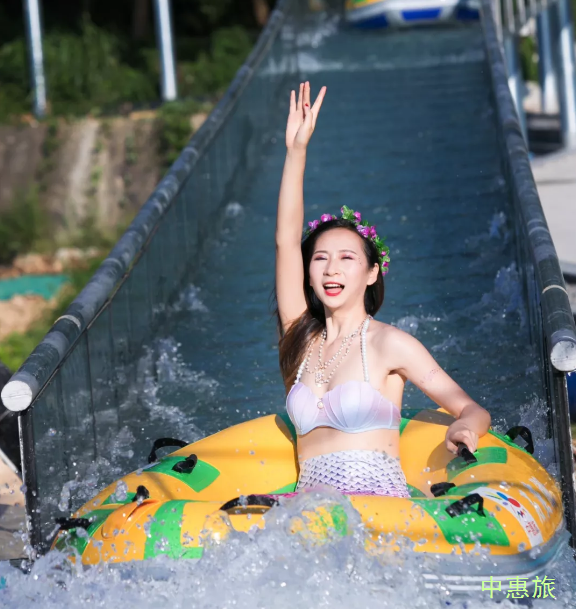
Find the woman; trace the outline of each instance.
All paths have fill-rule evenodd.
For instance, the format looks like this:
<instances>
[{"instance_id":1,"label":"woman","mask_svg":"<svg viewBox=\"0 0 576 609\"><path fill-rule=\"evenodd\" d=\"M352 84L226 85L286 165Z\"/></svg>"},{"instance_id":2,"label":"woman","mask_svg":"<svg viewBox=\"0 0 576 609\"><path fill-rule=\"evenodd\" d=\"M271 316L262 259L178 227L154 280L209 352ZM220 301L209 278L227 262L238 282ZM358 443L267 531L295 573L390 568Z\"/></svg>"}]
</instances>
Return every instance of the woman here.
<instances>
[{"instance_id":1,"label":"woman","mask_svg":"<svg viewBox=\"0 0 576 609\"><path fill-rule=\"evenodd\" d=\"M403 389L407 378L456 419L447 429L445 443L447 450L457 454L457 443L464 443L472 453L476 450L479 437L487 433L491 421L489 413L470 398L438 365L422 344L412 336L390 325L372 319L384 301L384 276L388 269L388 250L373 228L362 220L360 212L342 207L342 218L324 214L319 221L310 222L306 239L301 240L304 217L303 182L307 149L326 91L324 86L310 108L310 85L301 83L298 98L292 90L286 133L287 152L279 195L276 234L276 293L278 322L281 337L279 347L280 366L288 393L286 406L297 432L297 448L300 471L297 491L323 482L342 492L409 497L406 480L399 462L399 423Z\"/></svg>"}]
</instances>

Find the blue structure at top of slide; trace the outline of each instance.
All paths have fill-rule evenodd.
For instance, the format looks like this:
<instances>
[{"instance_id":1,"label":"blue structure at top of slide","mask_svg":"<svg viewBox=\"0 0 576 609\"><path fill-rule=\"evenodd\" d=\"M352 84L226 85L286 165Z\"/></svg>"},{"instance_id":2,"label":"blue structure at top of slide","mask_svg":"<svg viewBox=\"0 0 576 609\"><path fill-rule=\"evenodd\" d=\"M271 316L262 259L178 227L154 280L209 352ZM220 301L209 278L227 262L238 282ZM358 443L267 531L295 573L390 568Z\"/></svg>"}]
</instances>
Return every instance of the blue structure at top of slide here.
<instances>
[{"instance_id":1,"label":"blue structure at top of slide","mask_svg":"<svg viewBox=\"0 0 576 609\"><path fill-rule=\"evenodd\" d=\"M388 27L410 27L417 25L444 24L448 22L478 20L480 16L479 9L479 2L475 0L347 0L345 4L345 16L347 23L353 26L366 29Z\"/></svg>"}]
</instances>

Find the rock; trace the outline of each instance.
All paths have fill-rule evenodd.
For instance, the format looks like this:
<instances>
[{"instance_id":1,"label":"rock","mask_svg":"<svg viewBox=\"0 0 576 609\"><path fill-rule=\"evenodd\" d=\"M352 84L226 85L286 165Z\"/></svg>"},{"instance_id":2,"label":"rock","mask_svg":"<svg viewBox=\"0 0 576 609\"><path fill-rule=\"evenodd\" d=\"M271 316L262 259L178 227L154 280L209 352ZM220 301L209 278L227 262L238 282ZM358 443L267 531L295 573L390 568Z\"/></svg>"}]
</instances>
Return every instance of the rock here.
<instances>
[{"instance_id":1,"label":"rock","mask_svg":"<svg viewBox=\"0 0 576 609\"><path fill-rule=\"evenodd\" d=\"M132 111L129 115L130 120L148 120L155 119L158 113L154 110L141 110L139 111Z\"/></svg>"},{"instance_id":2,"label":"rock","mask_svg":"<svg viewBox=\"0 0 576 609\"><path fill-rule=\"evenodd\" d=\"M59 248L54 255L55 261L59 262L64 267L71 267L78 266L85 262L85 261L98 256L101 254L101 250L96 247L90 247L85 250L78 248Z\"/></svg>"},{"instance_id":3,"label":"rock","mask_svg":"<svg viewBox=\"0 0 576 609\"><path fill-rule=\"evenodd\" d=\"M77 248L59 248L56 252L54 258L59 261L65 266L70 266L76 264L81 261L85 260L85 254L81 249Z\"/></svg>"},{"instance_id":4,"label":"rock","mask_svg":"<svg viewBox=\"0 0 576 609\"><path fill-rule=\"evenodd\" d=\"M52 274L58 271L53 271L53 265L50 257L39 254L30 253L25 255L17 256L13 263L13 267L22 274Z\"/></svg>"},{"instance_id":5,"label":"rock","mask_svg":"<svg viewBox=\"0 0 576 609\"><path fill-rule=\"evenodd\" d=\"M54 306L54 301L48 301L40 296L34 295L18 295L8 300L0 301L0 341L13 332L23 332L27 331L29 327L47 311Z\"/></svg>"},{"instance_id":6,"label":"rock","mask_svg":"<svg viewBox=\"0 0 576 609\"><path fill-rule=\"evenodd\" d=\"M200 128L207 118L208 114L204 112L200 112L192 115L190 119L190 124L194 132L196 132Z\"/></svg>"}]
</instances>

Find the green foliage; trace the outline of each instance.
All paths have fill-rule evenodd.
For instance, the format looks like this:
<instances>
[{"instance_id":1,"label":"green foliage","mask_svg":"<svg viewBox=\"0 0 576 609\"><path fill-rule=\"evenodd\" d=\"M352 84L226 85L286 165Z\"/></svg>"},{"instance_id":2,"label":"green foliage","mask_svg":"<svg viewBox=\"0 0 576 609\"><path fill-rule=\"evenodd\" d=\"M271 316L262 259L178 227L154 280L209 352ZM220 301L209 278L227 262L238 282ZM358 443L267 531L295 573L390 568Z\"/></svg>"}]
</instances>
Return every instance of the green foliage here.
<instances>
[{"instance_id":1,"label":"green foliage","mask_svg":"<svg viewBox=\"0 0 576 609\"><path fill-rule=\"evenodd\" d=\"M19 254L28 252L37 240L41 238L45 229L45 215L39 203L38 192L36 188L32 188L25 192L19 191L8 210L0 214L0 264L9 264Z\"/></svg>"},{"instance_id":2,"label":"green foliage","mask_svg":"<svg viewBox=\"0 0 576 609\"><path fill-rule=\"evenodd\" d=\"M520 39L519 48L520 62L522 73L524 80L538 82L537 50L536 41L531 37L524 37Z\"/></svg>"},{"instance_id":3,"label":"green foliage","mask_svg":"<svg viewBox=\"0 0 576 609\"><path fill-rule=\"evenodd\" d=\"M39 321L25 333L12 333L5 338L0 345L0 359L11 371L15 372L22 364L27 357L43 338L50 326L48 325L41 325Z\"/></svg>"},{"instance_id":4,"label":"green foliage","mask_svg":"<svg viewBox=\"0 0 576 609\"><path fill-rule=\"evenodd\" d=\"M179 65L180 92L183 97L194 95L218 94L224 91L250 52L254 42L246 30L238 26L234 26L217 30L212 37L210 52L202 51L195 62L184 62Z\"/></svg>"},{"instance_id":5,"label":"green foliage","mask_svg":"<svg viewBox=\"0 0 576 609\"><path fill-rule=\"evenodd\" d=\"M123 62L123 43L115 34L97 27L85 16L79 34L54 31L47 33L44 38L44 51L46 76L51 112L58 115L78 115L116 105L122 102L147 102L157 97L157 72L132 67ZM30 112L29 70L25 39L22 37L0 47L0 120L6 120L11 114ZM145 65L145 57L137 57L137 63Z\"/></svg>"},{"instance_id":6,"label":"green foliage","mask_svg":"<svg viewBox=\"0 0 576 609\"><path fill-rule=\"evenodd\" d=\"M199 9L202 15L206 18L210 25L214 25L221 21L229 9L232 4L232 0L198 0Z\"/></svg>"},{"instance_id":7,"label":"green foliage","mask_svg":"<svg viewBox=\"0 0 576 609\"><path fill-rule=\"evenodd\" d=\"M158 116L160 123L159 136L160 140L159 145L160 153L163 161L164 169L169 168L179 155L190 138L192 134L192 128L190 120L192 114L200 110L200 105L191 99L186 101L177 101L164 104L159 111Z\"/></svg>"},{"instance_id":8,"label":"green foliage","mask_svg":"<svg viewBox=\"0 0 576 609\"><path fill-rule=\"evenodd\" d=\"M76 116L117 110L123 103L146 104L158 99L159 61L155 40L133 43L126 34L120 35L111 30L96 26L85 13L75 30L48 29L43 38L44 60L50 114L60 116ZM196 8L184 8L185 20L191 20L198 26L191 29L203 33L199 36L182 36L176 40L180 98L220 94L227 86L250 51L254 42L254 34L240 25L229 25L231 18L239 9L231 0L200 0ZM0 46L0 121L6 122L11 116L31 113L30 73L25 37L22 35ZM199 22L204 24L198 31Z\"/></svg>"},{"instance_id":9,"label":"green foliage","mask_svg":"<svg viewBox=\"0 0 576 609\"><path fill-rule=\"evenodd\" d=\"M66 33L56 33L46 36L45 59L47 78L50 88L50 97L53 113L64 114L72 107L76 113L117 104L123 101L146 102L156 97L156 81L148 74L122 63L121 41L110 32L98 28L85 17L80 36Z\"/></svg>"}]
</instances>

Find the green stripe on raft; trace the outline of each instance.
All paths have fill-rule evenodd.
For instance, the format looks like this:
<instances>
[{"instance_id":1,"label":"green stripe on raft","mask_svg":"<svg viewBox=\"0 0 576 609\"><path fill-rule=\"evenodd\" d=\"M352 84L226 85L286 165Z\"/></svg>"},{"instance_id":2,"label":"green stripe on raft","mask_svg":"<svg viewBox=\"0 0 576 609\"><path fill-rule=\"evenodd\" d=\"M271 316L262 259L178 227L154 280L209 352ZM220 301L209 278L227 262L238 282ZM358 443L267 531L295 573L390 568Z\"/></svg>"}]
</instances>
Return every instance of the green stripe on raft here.
<instances>
[{"instance_id":1,"label":"green stripe on raft","mask_svg":"<svg viewBox=\"0 0 576 609\"><path fill-rule=\"evenodd\" d=\"M86 530L86 534L82 536L77 535L76 529L72 529L60 535L56 543L55 548L60 551L65 552L70 549L74 549L81 556L94 533L101 527L107 518L115 509L101 509L90 512L82 517L89 519L91 523Z\"/></svg>"},{"instance_id":2,"label":"green stripe on raft","mask_svg":"<svg viewBox=\"0 0 576 609\"><path fill-rule=\"evenodd\" d=\"M295 492L297 482L293 482L295 483L290 483L274 491L272 491L268 494L282 494Z\"/></svg>"},{"instance_id":3,"label":"green stripe on raft","mask_svg":"<svg viewBox=\"0 0 576 609\"><path fill-rule=\"evenodd\" d=\"M201 547L196 547L182 546L181 539L181 525L184 507L189 502L185 500L175 500L164 503L160 506L152 518L150 527L147 536L144 553L144 559L152 558L161 555L167 555L173 558L201 558L203 551Z\"/></svg>"},{"instance_id":4,"label":"green stripe on raft","mask_svg":"<svg viewBox=\"0 0 576 609\"><path fill-rule=\"evenodd\" d=\"M464 471L486 464L505 464L507 461L507 449L500 447L487 447L483 448L479 448L474 454L478 462L467 465L465 460L460 457L456 457L448 463L446 468L448 481L450 481Z\"/></svg>"},{"instance_id":5,"label":"green stripe on raft","mask_svg":"<svg viewBox=\"0 0 576 609\"><path fill-rule=\"evenodd\" d=\"M476 511L476 507L471 508L469 513L454 517L450 516L445 510L447 506L455 501L451 499L443 500L426 498L428 499L413 499L414 504L419 506L434 519L447 542L451 544L466 543L474 543L478 541L483 544L490 544L509 547L510 543L506 533L497 519L489 515L484 509L485 516L479 515Z\"/></svg>"},{"instance_id":6,"label":"green stripe on raft","mask_svg":"<svg viewBox=\"0 0 576 609\"><path fill-rule=\"evenodd\" d=\"M186 457L166 457L152 467L145 469L146 473L154 472L155 473L161 473L177 479L185 484L196 492L200 492L206 488L216 480L220 474L219 470L205 461L198 460L196 465L191 473L181 473L177 472L172 469L175 464L184 460Z\"/></svg>"}]
</instances>

